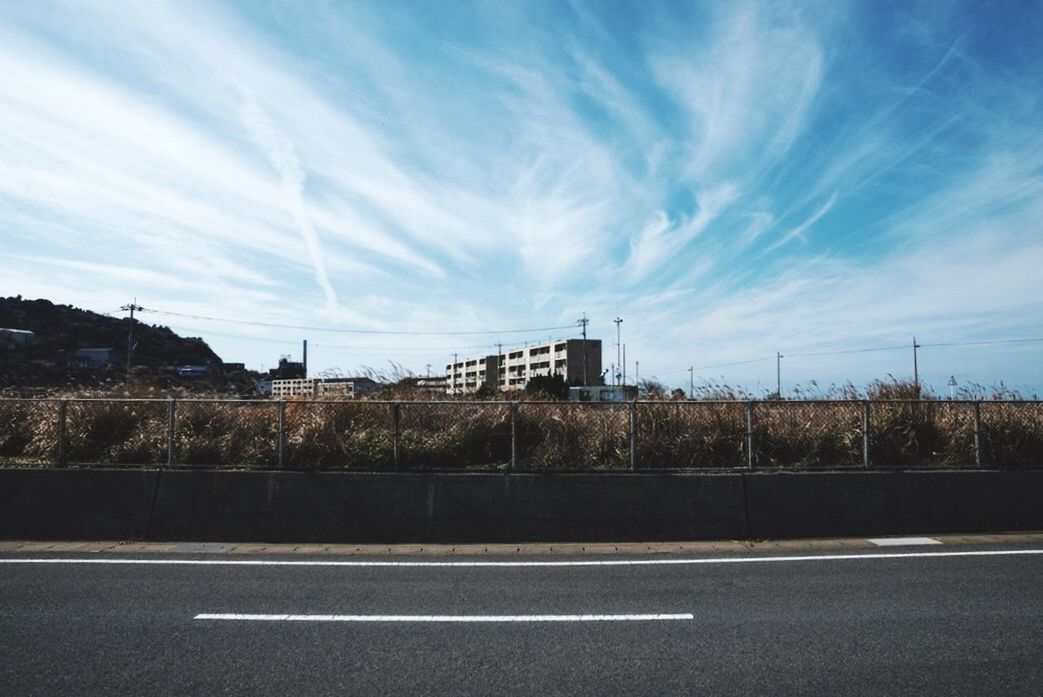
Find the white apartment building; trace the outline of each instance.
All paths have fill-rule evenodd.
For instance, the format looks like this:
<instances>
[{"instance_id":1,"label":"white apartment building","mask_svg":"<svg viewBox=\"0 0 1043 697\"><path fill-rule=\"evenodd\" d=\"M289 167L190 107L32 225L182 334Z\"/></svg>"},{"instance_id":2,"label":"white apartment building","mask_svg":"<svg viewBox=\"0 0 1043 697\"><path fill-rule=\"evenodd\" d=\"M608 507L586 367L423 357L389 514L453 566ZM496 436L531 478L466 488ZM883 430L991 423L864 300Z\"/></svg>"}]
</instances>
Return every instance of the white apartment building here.
<instances>
[{"instance_id":1,"label":"white apartment building","mask_svg":"<svg viewBox=\"0 0 1043 697\"><path fill-rule=\"evenodd\" d=\"M499 357L495 355L466 359L446 365L446 395L475 393L484 383L496 388L498 379Z\"/></svg>"},{"instance_id":2,"label":"white apartment building","mask_svg":"<svg viewBox=\"0 0 1043 697\"><path fill-rule=\"evenodd\" d=\"M567 339L506 351L498 355L490 355L466 359L446 365L446 394L465 394L477 391L483 384L504 391L523 390L531 377L556 375L561 376L569 385L601 385L601 341L594 339Z\"/></svg>"}]
</instances>

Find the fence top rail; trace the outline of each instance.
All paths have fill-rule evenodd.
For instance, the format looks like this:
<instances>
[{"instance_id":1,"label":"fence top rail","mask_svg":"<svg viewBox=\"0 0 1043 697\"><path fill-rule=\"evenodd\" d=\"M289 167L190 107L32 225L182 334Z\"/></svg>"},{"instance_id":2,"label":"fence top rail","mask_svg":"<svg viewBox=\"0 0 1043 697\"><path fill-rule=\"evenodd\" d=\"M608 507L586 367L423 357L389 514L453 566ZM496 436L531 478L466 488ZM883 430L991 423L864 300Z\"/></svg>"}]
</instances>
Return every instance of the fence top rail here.
<instances>
[{"instance_id":1,"label":"fence top rail","mask_svg":"<svg viewBox=\"0 0 1043 697\"><path fill-rule=\"evenodd\" d=\"M425 405L469 407L522 405L552 405L563 407L625 406L631 404L655 406L693 407L699 406L756 404L781 407L814 404L842 404L941 405L1003 404L1018 405L1042 405L1043 400L1034 399L775 399L723 400L629 400L622 402L598 401L515 400L491 400L481 401L459 400L379 400L357 399L248 399L177 397L134 398L128 397L16 397L0 396L0 403L20 402L39 403L54 402L165 403L172 401L181 403L256 404L274 405L282 401L289 404Z\"/></svg>"}]
</instances>

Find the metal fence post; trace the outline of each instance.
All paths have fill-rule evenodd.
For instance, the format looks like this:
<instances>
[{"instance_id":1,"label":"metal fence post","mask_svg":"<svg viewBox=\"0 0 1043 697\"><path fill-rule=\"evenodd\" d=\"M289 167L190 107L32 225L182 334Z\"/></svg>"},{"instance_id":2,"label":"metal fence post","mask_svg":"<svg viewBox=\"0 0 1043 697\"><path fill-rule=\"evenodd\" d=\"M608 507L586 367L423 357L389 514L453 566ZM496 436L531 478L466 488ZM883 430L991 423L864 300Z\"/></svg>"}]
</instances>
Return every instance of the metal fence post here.
<instances>
[{"instance_id":1,"label":"metal fence post","mask_svg":"<svg viewBox=\"0 0 1043 697\"><path fill-rule=\"evenodd\" d=\"M400 464L400 403L395 400L392 404L393 446L393 463L395 468L398 469Z\"/></svg>"},{"instance_id":2,"label":"metal fence post","mask_svg":"<svg viewBox=\"0 0 1043 697\"><path fill-rule=\"evenodd\" d=\"M280 469L284 466L285 442L285 411L286 405L285 400L278 400L278 420L277 427L278 431L277 438L277 451L278 465Z\"/></svg>"},{"instance_id":3,"label":"metal fence post","mask_svg":"<svg viewBox=\"0 0 1043 697\"><path fill-rule=\"evenodd\" d=\"M870 467L870 401L867 399L862 402L862 419L863 441L863 467L867 469Z\"/></svg>"},{"instance_id":4,"label":"metal fence post","mask_svg":"<svg viewBox=\"0 0 1043 697\"><path fill-rule=\"evenodd\" d=\"M636 471L637 467L636 436L637 426L637 411L635 402L630 402L629 407L629 466L631 471Z\"/></svg>"},{"instance_id":5,"label":"metal fence post","mask_svg":"<svg viewBox=\"0 0 1043 697\"><path fill-rule=\"evenodd\" d=\"M980 409L980 402L976 400L973 404L973 430L974 442L975 466L980 468L982 464L980 437L981 424Z\"/></svg>"},{"instance_id":6,"label":"metal fence post","mask_svg":"<svg viewBox=\"0 0 1043 697\"><path fill-rule=\"evenodd\" d=\"M516 471L517 465L517 435L516 420L518 405L518 401L511 401L510 404L510 461L508 469L508 473Z\"/></svg>"},{"instance_id":7,"label":"metal fence post","mask_svg":"<svg viewBox=\"0 0 1043 697\"><path fill-rule=\"evenodd\" d=\"M168 401L167 426L167 458L166 463L168 467L174 465L175 449L174 439L175 435L175 427L176 399L171 397Z\"/></svg>"},{"instance_id":8,"label":"metal fence post","mask_svg":"<svg viewBox=\"0 0 1043 697\"><path fill-rule=\"evenodd\" d=\"M58 416L58 431L57 458L59 466L64 466L66 463L66 445L65 447L66 435L67 400L63 399L59 401Z\"/></svg>"},{"instance_id":9,"label":"metal fence post","mask_svg":"<svg viewBox=\"0 0 1043 697\"><path fill-rule=\"evenodd\" d=\"M754 470L754 403L752 399L746 402L746 425L747 429L746 438L747 462L747 469Z\"/></svg>"}]
</instances>

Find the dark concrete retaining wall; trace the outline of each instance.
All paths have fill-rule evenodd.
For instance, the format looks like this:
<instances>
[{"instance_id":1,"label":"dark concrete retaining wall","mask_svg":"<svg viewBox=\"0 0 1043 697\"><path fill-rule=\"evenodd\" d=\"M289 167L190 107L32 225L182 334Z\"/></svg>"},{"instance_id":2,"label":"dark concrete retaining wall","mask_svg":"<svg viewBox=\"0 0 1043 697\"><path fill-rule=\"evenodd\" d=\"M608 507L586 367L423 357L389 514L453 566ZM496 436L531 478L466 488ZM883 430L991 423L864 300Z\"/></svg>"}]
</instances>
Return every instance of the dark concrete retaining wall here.
<instances>
[{"instance_id":1,"label":"dark concrete retaining wall","mask_svg":"<svg viewBox=\"0 0 1043 697\"><path fill-rule=\"evenodd\" d=\"M1043 530L1043 470L993 472L973 471L920 471L841 473L752 474L744 476L749 516L749 537L754 538L832 537L906 534Z\"/></svg>"},{"instance_id":2,"label":"dark concrete retaining wall","mask_svg":"<svg viewBox=\"0 0 1043 697\"><path fill-rule=\"evenodd\" d=\"M741 475L700 476L556 475L316 473L208 472L164 471L150 533L153 540L368 542L491 542L575 540L721 539L741 536L745 528Z\"/></svg>"},{"instance_id":3,"label":"dark concrete retaining wall","mask_svg":"<svg viewBox=\"0 0 1043 697\"><path fill-rule=\"evenodd\" d=\"M45 539L102 540L145 539L157 474L156 470L70 470L0 469L0 538L15 539Z\"/></svg>"},{"instance_id":4,"label":"dark concrete retaining wall","mask_svg":"<svg viewBox=\"0 0 1043 697\"><path fill-rule=\"evenodd\" d=\"M272 472L0 469L0 539L148 539L153 540L388 543L404 542L647 541L844 536L1043 529L1043 471L999 472L964 472L680 474L413 474Z\"/></svg>"}]
</instances>

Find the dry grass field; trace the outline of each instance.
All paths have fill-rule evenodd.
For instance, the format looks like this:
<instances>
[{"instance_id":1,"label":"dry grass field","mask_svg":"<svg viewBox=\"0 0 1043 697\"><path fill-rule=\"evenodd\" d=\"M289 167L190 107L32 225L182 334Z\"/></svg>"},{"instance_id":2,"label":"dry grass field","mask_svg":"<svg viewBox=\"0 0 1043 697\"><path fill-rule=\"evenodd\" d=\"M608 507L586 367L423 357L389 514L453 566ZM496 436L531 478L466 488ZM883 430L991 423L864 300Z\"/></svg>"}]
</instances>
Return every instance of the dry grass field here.
<instances>
[{"instance_id":1,"label":"dry grass field","mask_svg":"<svg viewBox=\"0 0 1043 697\"><path fill-rule=\"evenodd\" d=\"M742 400L642 401L629 404L603 404L520 401L513 412L509 403L474 401L287 401L283 413L283 469L431 470L505 470L511 461L512 431L518 471L628 470L633 442L636 469L730 469L750 466L748 426L752 426L753 466L759 469L840 469L864 467L866 401L833 397L825 400ZM1039 467L1043 462L1043 403L1026 400L951 401L935 399L896 399L881 393L868 403L868 445L871 468L975 468L975 412L977 408L979 455L982 467ZM169 400L124 398L57 400L0 400L0 463L43 466L68 465L129 466L166 464L168 455ZM272 401L230 401L178 399L174 407L173 458L174 465L237 468L279 468L279 403Z\"/></svg>"}]
</instances>

